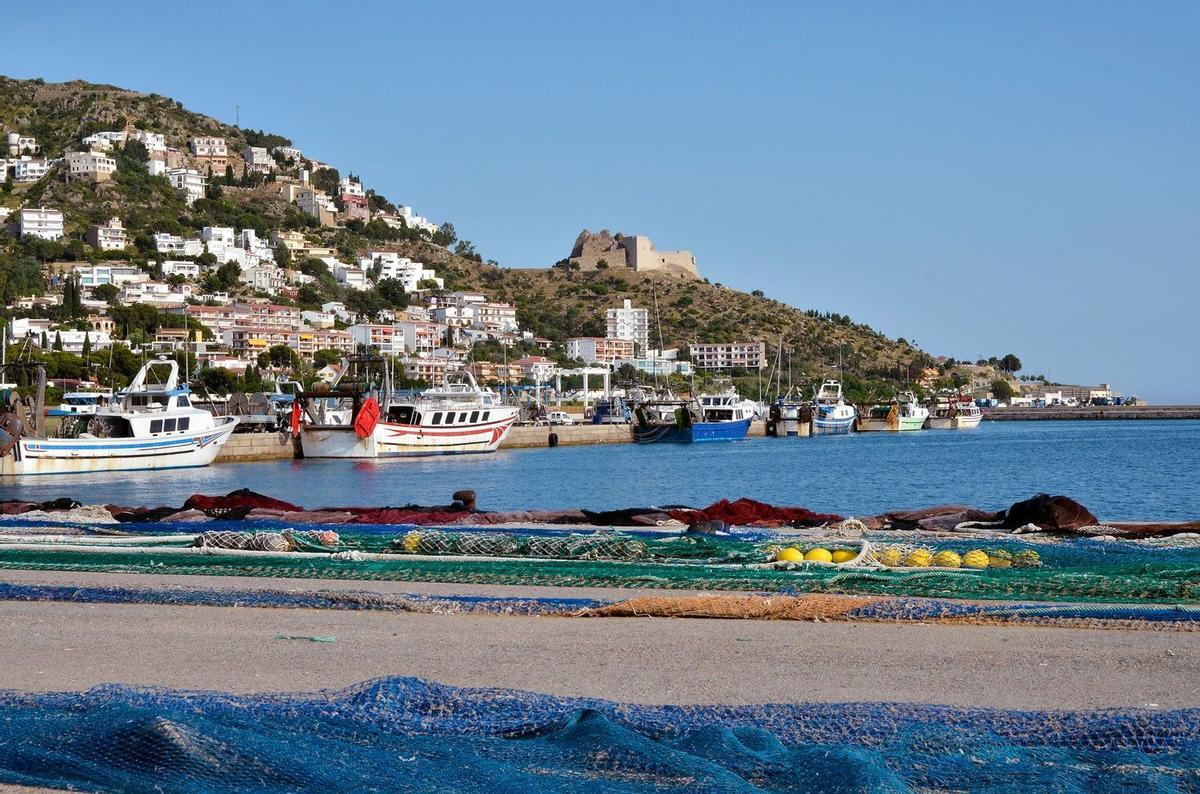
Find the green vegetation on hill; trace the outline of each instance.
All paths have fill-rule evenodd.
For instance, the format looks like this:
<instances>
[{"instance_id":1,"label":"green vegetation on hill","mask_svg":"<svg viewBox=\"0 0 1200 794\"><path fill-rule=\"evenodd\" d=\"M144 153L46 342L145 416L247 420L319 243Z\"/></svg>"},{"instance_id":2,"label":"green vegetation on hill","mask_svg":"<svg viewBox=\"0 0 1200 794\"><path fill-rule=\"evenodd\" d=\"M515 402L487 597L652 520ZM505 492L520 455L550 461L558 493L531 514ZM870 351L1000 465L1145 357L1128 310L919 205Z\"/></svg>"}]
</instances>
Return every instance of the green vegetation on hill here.
<instances>
[{"instance_id":1,"label":"green vegetation on hill","mask_svg":"<svg viewBox=\"0 0 1200 794\"><path fill-rule=\"evenodd\" d=\"M349 223L343 228L324 228L290 204L260 175L235 175L233 168L211 177L208 195L189 207L164 177L148 174L141 144L134 142L112 152L118 163L117 176L108 183L66 182L57 171L31 186L4 184L0 206L45 205L63 209L69 237L60 244L0 238L0 296L7 301L44 290L50 262L124 258L153 272L153 232L191 235L209 224L254 229L264 238L273 230L301 231L313 246L329 248L348 262L370 250L393 250L435 268L449 290L478 290L492 299L516 304L522 328L559 343L572 336L604 336L605 310L631 298L636 306L653 308L651 345L684 348L691 343L763 340L772 362L781 346L783 367L791 369L793 382L807 384L840 372L854 398L884 397L926 367L938 366L947 385L966 383L967 375L917 349L903 339L892 339L839 313L797 309L765 296L760 289L748 294L719 284L612 268L583 272L566 267L507 269L484 257L469 240L460 239L450 223L429 239L411 229L394 229L379 220ZM270 147L292 143L283 136L235 127L187 110L170 98L81 82L57 84L0 78L0 130L34 134L50 157L76 147L81 137L102 130L137 128L165 134L169 147L186 148L187 139L197 135L224 136L232 154L246 145ZM276 261L316 277L316 283L302 286L294 303L309 308L337 299L368 318L387 308L405 308L410 298L386 280L363 292L338 287L324 262L314 259L298 261L281 249ZM122 218L134 247L121 254L102 254L81 243L86 226L115 216ZM208 288L245 293L234 270L219 267L205 278ZM334 188L340 175L333 167L315 171L314 184ZM995 361L995 378L1020 368L1015 356ZM395 210L388 198L369 190L369 205L375 210Z\"/></svg>"}]
</instances>

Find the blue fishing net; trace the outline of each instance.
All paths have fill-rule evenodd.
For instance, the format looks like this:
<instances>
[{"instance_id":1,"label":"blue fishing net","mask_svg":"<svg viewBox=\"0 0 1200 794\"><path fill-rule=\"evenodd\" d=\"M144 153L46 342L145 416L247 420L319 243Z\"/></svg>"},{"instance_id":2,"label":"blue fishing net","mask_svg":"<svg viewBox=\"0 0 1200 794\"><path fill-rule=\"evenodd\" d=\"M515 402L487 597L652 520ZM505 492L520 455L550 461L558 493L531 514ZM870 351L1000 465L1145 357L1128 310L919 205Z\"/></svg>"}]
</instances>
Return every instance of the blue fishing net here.
<instances>
[{"instance_id":1,"label":"blue fishing net","mask_svg":"<svg viewBox=\"0 0 1200 794\"><path fill-rule=\"evenodd\" d=\"M252 696L107 686L69 695L0 692L0 783L116 792L323 791L681 792L685 791L876 792L942 791L1192 791L1200 789L1200 709L1168 711L1024 712L892 704L824 704L738 707L639 706L505 690L455 688L408 678L385 678L340 691Z\"/></svg>"}]
</instances>

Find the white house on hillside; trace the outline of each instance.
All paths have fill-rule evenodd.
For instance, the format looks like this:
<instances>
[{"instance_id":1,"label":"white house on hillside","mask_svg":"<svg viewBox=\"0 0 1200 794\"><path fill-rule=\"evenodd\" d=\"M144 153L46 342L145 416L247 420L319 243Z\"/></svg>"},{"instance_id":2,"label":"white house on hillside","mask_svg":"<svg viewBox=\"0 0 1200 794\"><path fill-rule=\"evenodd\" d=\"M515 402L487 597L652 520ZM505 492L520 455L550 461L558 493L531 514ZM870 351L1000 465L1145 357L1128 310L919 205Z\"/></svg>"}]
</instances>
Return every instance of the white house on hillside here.
<instances>
[{"instance_id":1,"label":"white house on hillside","mask_svg":"<svg viewBox=\"0 0 1200 794\"><path fill-rule=\"evenodd\" d=\"M183 192L188 205L205 196L206 178L194 169L182 168L173 168L166 171L166 175L175 189Z\"/></svg>"},{"instance_id":2,"label":"white house on hillside","mask_svg":"<svg viewBox=\"0 0 1200 794\"><path fill-rule=\"evenodd\" d=\"M62 212L56 209L42 208L28 208L20 210L18 225L20 235L40 238L47 240L58 240L64 236L64 220Z\"/></svg>"}]
</instances>

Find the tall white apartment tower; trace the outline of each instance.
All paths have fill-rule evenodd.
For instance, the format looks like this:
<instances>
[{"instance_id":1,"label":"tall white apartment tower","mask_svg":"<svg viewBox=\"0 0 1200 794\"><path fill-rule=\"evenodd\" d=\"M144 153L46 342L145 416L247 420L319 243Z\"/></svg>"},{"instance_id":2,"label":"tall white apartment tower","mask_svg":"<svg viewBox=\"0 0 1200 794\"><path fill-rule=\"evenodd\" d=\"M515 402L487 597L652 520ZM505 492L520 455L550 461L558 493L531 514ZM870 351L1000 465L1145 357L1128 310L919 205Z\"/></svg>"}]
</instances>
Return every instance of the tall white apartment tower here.
<instances>
[{"instance_id":1,"label":"tall white apartment tower","mask_svg":"<svg viewBox=\"0 0 1200 794\"><path fill-rule=\"evenodd\" d=\"M649 347L649 310L644 308L633 308L631 300L625 299L621 308L611 308L607 310L607 324L606 337L610 339L620 339L635 342L638 355L643 355Z\"/></svg>"}]
</instances>

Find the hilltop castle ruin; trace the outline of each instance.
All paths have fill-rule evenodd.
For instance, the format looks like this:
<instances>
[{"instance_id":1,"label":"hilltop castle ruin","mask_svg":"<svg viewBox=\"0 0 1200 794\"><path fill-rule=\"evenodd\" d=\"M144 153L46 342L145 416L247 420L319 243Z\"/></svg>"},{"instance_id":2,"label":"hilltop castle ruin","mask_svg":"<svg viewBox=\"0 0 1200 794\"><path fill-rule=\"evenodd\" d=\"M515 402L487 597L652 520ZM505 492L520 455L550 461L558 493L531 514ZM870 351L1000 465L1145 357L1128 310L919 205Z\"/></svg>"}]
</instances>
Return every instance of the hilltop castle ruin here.
<instances>
[{"instance_id":1,"label":"hilltop castle ruin","mask_svg":"<svg viewBox=\"0 0 1200 794\"><path fill-rule=\"evenodd\" d=\"M595 233L585 229L577 236L569 261L583 270L594 270L602 260L611 268L627 268L639 272L658 271L685 278L700 278L694 258L690 251L657 251L648 237L641 235L612 234L608 229Z\"/></svg>"}]
</instances>

